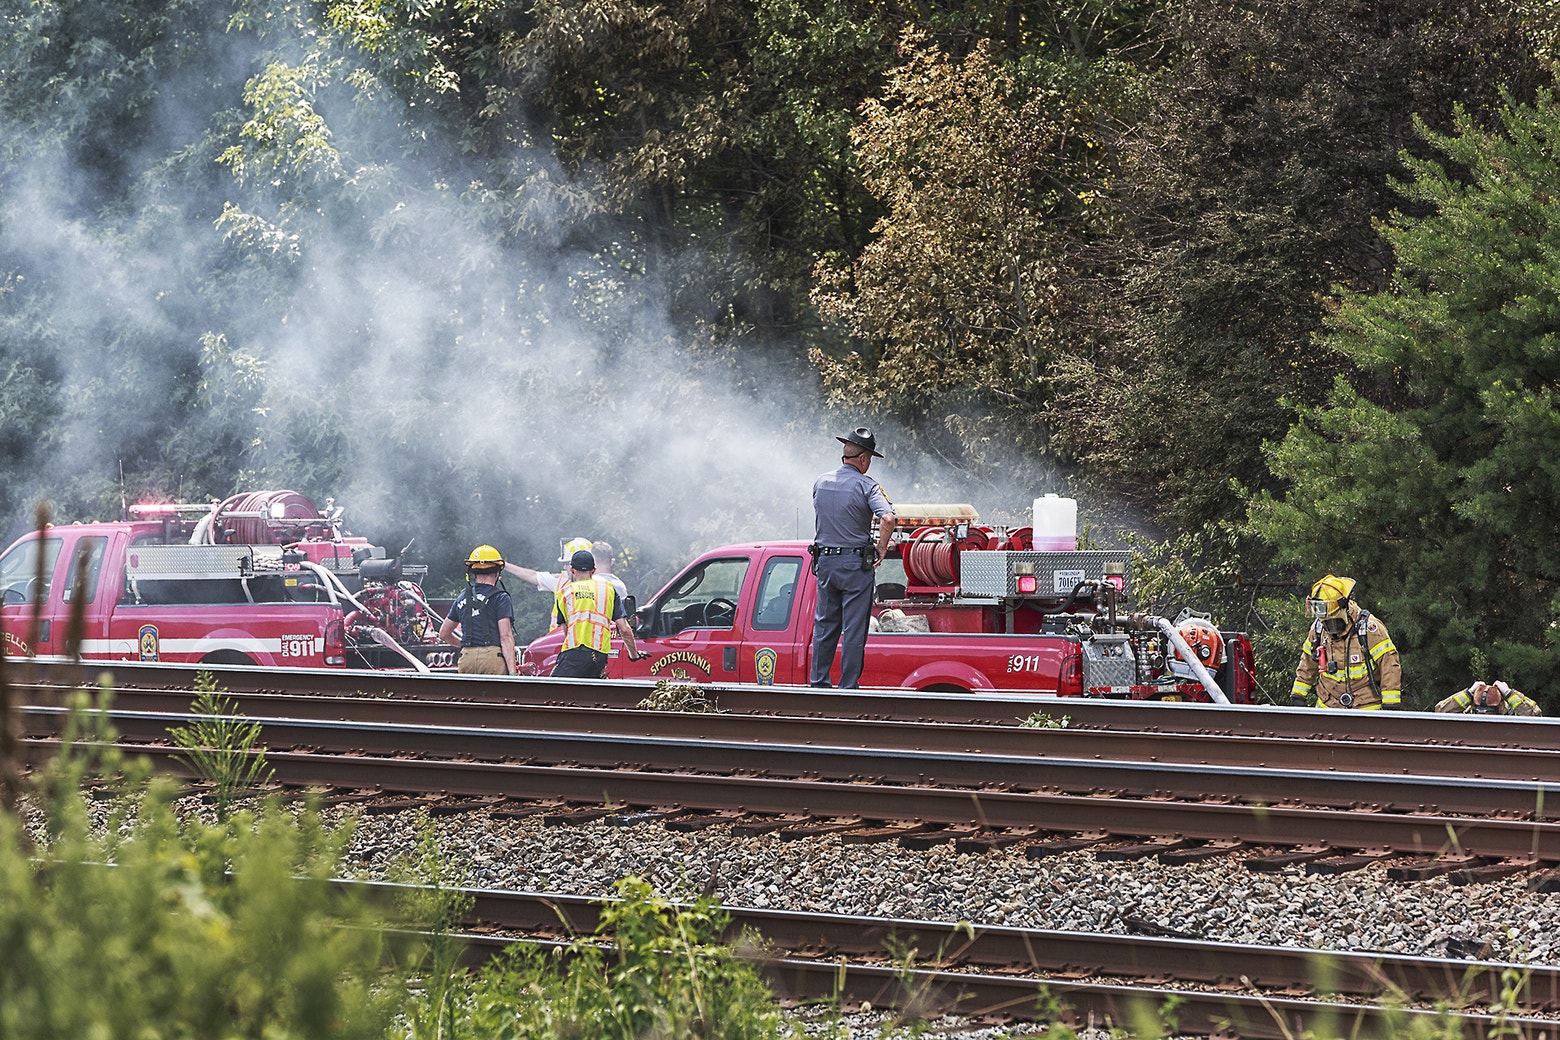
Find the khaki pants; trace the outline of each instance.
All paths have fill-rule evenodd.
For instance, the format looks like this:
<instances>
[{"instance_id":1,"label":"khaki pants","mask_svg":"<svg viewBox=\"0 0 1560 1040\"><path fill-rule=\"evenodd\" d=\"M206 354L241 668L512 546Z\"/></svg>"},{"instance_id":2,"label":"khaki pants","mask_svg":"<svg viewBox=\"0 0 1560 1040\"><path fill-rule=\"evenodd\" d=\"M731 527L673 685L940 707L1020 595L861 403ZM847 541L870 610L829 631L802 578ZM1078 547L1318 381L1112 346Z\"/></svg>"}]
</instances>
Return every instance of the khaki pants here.
<instances>
[{"instance_id":1,"label":"khaki pants","mask_svg":"<svg viewBox=\"0 0 1560 1040\"><path fill-rule=\"evenodd\" d=\"M457 669L458 673L508 675L503 656L502 648L496 646L464 647L460 653Z\"/></svg>"}]
</instances>

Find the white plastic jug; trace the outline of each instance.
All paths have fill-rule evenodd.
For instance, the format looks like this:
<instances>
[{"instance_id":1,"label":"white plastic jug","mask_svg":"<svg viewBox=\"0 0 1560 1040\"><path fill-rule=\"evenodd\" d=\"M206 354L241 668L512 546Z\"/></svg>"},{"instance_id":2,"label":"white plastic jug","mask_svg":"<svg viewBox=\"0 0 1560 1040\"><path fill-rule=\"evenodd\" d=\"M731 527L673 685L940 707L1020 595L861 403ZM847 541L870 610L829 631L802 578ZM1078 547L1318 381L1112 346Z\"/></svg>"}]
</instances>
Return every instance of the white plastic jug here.
<instances>
[{"instance_id":1,"label":"white plastic jug","mask_svg":"<svg viewBox=\"0 0 1560 1040\"><path fill-rule=\"evenodd\" d=\"M1073 498L1060 497L1054 493L1033 499L1033 535L1034 549L1041 551L1074 551L1077 547L1076 524L1076 502Z\"/></svg>"}]
</instances>

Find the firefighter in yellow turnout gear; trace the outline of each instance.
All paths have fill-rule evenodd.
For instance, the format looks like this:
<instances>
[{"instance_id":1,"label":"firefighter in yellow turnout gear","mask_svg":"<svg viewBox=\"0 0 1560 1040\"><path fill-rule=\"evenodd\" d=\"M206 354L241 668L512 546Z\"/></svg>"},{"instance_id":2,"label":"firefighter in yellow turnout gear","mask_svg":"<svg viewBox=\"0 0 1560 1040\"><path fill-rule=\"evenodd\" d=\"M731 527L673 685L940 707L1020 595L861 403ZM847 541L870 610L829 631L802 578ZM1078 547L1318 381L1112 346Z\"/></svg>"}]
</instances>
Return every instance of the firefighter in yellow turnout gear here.
<instances>
[{"instance_id":1,"label":"firefighter in yellow turnout gear","mask_svg":"<svg viewBox=\"0 0 1560 1040\"><path fill-rule=\"evenodd\" d=\"M1519 691L1512 689L1505 682L1498 680L1492 683L1477 681L1461 691L1436 703L1434 711L1444 713L1463 713L1532 716L1541 716L1543 713L1538 704Z\"/></svg>"},{"instance_id":2,"label":"firefighter in yellow turnout gear","mask_svg":"<svg viewBox=\"0 0 1560 1040\"><path fill-rule=\"evenodd\" d=\"M1316 582L1306 603L1313 622L1303 645L1291 694L1291 704L1367 710L1401 707L1401 668L1398 652L1385 625L1353 601L1354 579L1329 574Z\"/></svg>"}]
</instances>

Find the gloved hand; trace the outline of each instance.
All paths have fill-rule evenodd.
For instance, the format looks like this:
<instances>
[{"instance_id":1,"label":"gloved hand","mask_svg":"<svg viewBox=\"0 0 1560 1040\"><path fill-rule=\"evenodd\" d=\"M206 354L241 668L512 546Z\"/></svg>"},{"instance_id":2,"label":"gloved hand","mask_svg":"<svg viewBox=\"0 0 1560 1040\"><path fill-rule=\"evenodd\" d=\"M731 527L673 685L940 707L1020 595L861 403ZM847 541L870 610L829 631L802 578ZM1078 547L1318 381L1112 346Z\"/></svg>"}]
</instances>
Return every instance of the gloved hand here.
<instances>
[{"instance_id":1,"label":"gloved hand","mask_svg":"<svg viewBox=\"0 0 1560 1040\"><path fill-rule=\"evenodd\" d=\"M1294 707L1309 707L1310 703L1308 697L1292 694L1290 698L1290 705Z\"/></svg>"}]
</instances>

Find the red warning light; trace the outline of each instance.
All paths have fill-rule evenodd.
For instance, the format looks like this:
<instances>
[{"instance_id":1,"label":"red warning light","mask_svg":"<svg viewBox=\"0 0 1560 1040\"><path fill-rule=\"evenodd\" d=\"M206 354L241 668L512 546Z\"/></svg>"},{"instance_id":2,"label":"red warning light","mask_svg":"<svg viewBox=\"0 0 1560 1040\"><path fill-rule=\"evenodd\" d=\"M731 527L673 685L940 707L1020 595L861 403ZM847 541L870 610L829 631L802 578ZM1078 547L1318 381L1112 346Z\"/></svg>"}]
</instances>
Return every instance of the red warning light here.
<instances>
[{"instance_id":1,"label":"red warning light","mask_svg":"<svg viewBox=\"0 0 1560 1040\"><path fill-rule=\"evenodd\" d=\"M1023 575L1017 577L1017 590L1019 594L1033 594L1037 592L1037 578L1033 575Z\"/></svg>"}]
</instances>

